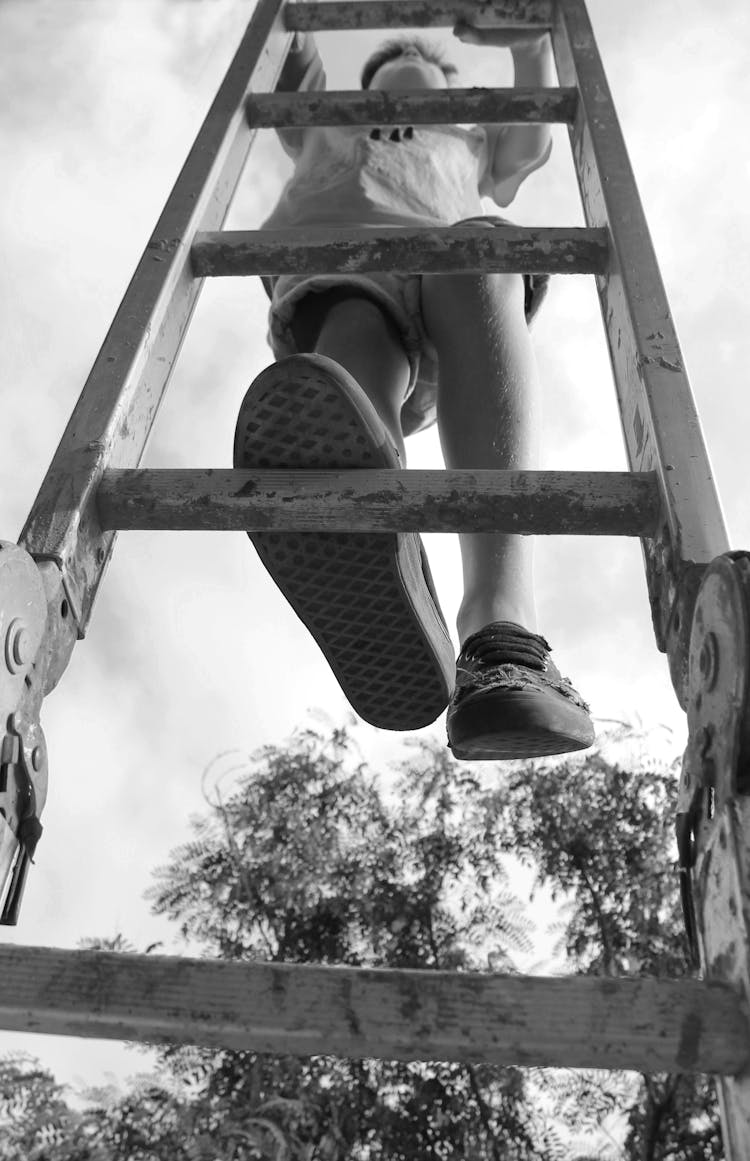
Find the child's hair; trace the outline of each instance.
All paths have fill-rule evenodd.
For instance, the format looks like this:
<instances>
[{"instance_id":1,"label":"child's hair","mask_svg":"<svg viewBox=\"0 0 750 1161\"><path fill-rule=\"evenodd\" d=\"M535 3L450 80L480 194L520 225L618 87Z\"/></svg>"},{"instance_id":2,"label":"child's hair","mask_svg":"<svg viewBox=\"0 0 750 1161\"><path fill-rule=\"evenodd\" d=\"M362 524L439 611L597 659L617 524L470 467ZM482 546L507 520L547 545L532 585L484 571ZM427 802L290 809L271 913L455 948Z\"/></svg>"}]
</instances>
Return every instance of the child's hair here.
<instances>
[{"instance_id":1,"label":"child's hair","mask_svg":"<svg viewBox=\"0 0 750 1161\"><path fill-rule=\"evenodd\" d=\"M420 54L425 60L438 66L443 72L448 82L458 73L456 65L444 60L443 49L417 36L405 36L386 41L371 55L364 65L361 76L361 86L363 90L368 89L373 77L379 68L386 63L397 58L406 48L416 47Z\"/></svg>"}]
</instances>

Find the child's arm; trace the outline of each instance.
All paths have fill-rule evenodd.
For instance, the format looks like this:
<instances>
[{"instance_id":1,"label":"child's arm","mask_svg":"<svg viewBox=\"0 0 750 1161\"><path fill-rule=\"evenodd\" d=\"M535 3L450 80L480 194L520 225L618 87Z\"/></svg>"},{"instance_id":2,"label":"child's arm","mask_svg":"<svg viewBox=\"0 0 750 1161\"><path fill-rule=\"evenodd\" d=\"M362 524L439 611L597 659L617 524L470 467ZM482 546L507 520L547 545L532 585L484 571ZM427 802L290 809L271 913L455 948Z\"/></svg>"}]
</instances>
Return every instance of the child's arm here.
<instances>
[{"instance_id":1,"label":"child's arm","mask_svg":"<svg viewBox=\"0 0 750 1161\"><path fill-rule=\"evenodd\" d=\"M276 87L278 92L309 91L320 91L326 88L326 77L313 35L302 32L295 35ZM279 128L278 134L285 151L294 158L301 152L305 128Z\"/></svg>"},{"instance_id":2,"label":"child's arm","mask_svg":"<svg viewBox=\"0 0 750 1161\"><path fill-rule=\"evenodd\" d=\"M523 124L503 126L494 125L486 126L489 154L487 168L480 185L480 193L491 197L501 206L509 206L524 178L547 161L553 144L548 124ZM524 87L553 87L555 83L554 63L550 39L547 33L531 34L526 30L503 30L495 28L477 28L460 22L454 30L456 36L466 43L510 48L514 66L514 85Z\"/></svg>"},{"instance_id":3,"label":"child's arm","mask_svg":"<svg viewBox=\"0 0 750 1161\"><path fill-rule=\"evenodd\" d=\"M276 87L279 92L290 92L299 90L305 79L305 75L313 61L319 58L314 38L311 33L297 32L294 37Z\"/></svg>"}]
</instances>

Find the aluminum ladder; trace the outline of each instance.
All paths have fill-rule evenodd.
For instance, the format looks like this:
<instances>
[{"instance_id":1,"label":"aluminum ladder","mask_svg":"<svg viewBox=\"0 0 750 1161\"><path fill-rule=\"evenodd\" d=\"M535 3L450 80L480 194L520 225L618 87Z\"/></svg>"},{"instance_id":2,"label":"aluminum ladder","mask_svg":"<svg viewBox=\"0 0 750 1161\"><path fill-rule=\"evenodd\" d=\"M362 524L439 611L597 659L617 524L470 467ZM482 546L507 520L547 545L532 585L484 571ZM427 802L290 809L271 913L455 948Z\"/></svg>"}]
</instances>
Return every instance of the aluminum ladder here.
<instances>
[{"instance_id":1,"label":"aluminum ladder","mask_svg":"<svg viewBox=\"0 0 750 1161\"><path fill-rule=\"evenodd\" d=\"M673 685L690 723L677 826L687 932L703 963L702 980L540 978L217 962L11 946L0 949L0 1028L79 1036L212 1044L270 1052L557 1066L705 1072L717 1075L728 1161L750 1157L750 938L750 814L748 681L750 644L750 564L743 553L731 553L687 376L619 126L583 0L487 0L480 10L497 24L550 30L561 88L299 94L273 93L295 31L444 26L478 11L474 0L258 0L254 15L133 276L18 541L0 545L0 883L5 883L2 923L15 923L30 861L40 836L48 766L40 712L85 631L119 529L275 529L461 531L627 535L641 538L657 648L667 653ZM420 471L342 473L138 470L140 460L205 277L337 270L343 262L349 270L587 273L595 276L609 346L630 472ZM310 229L302 245L280 232L220 231L258 128L337 124L566 122L587 228L448 227L440 231Z\"/></svg>"}]
</instances>

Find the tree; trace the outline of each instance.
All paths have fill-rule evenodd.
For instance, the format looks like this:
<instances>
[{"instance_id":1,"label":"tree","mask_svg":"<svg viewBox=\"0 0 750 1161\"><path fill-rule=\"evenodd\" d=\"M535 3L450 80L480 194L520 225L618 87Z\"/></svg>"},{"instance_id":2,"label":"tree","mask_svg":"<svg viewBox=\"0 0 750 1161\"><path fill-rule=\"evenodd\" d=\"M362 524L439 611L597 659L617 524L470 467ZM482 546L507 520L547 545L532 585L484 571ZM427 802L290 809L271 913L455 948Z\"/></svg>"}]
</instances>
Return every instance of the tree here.
<instances>
[{"instance_id":1,"label":"tree","mask_svg":"<svg viewBox=\"0 0 750 1161\"><path fill-rule=\"evenodd\" d=\"M506 853L526 861L559 903L560 948L569 969L580 974L680 976L688 974L671 835L677 780L675 766L652 760L625 730L587 754L561 760L474 767L456 764L437 743L413 743L390 791L368 773L345 730L325 738L307 729L283 747L265 747L238 776L228 796L216 791L208 813L193 821L193 837L155 874L153 909L174 919L193 950L232 959L514 972L514 956L531 948L528 924L509 886ZM133 1084L125 1094L91 1091L83 1114L68 1109L62 1089L42 1070L12 1073L26 1128L17 1117L0 1161L125 1161L314 1161L457 1158L473 1161L718 1161L722 1156L714 1092L707 1080L675 1075L600 1074L596 1072L287 1057L184 1047L160 1048L158 1073ZM627 743L631 752L616 758L612 747ZM117 936L110 950L128 950L127 941ZM0 1103L0 1128L11 1106Z\"/></svg>"},{"instance_id":2,"label":"tree","mask_svg":"<svg viewBox=\"0 0 750 1161\"><path fill-rule=\"evenodd\" d=\"M0 1161L109 1161L97 1149L95 1129L85 1114L75 1111L68 1104L66 1087L57 1083L51 1073L32 1058L23 1054L11 1054L0 1059Z\"/></svg>"},{"instance_id":3,"label":"tree","mask_svg":"<svg viewBox=\"0 0 750 1161\"><path fill-rule=\"evenodd\" d=\"M304 730L286 748L266 747L226 800L217 799L211 815L194 821L195 840L176 850L168 865L156 872L153 907L178 922L183 935L209 954L236 959L418 968L487 969L490 955L495 969L513 970L512 951L531 947L519 905L509 891L502 857L484 826L479 783L471 771L455 766L445 752L416 747L389 799L359 763L351 768L352 746L342 730L328 740ZM278 1058L255 1053L164 1049L162 1062L175 1075L202 1080L206 1098L236 1126L273 1100L292 1156L334 1159L519 1158L536 1157L521 1070L457 1064Z\"/></svg>"},{"instance_id":4,"label":"tree","mask_svg":"<svg viewBox=\"0 0 750 1161\"><path fill-rule=\"evenodd\" d=\"M680 978L691 974L682 922L673 833L678 783L677 762L665 765L649 758L630 729L615 732L593 753L552 763L525 763L508 774L501 788L487 798L488 825L494 828L499 841L534 868L539 883L546 885L565 906L560 939L569 965L576 973ZM627 1100L628 1129L624 1155L629 1161L721 1161L723 1154L714 1086L710 1079L676 1074L643 1075L637 1085L629 1086L626 1075L599 1081L589 1073L561 1088L563 1102L574 1095L579 1113L590 1112L592 1121L613 1103L611 1097ZM605 757L616 746L631 750L625 764Z\"/></svg>"}]
</instances>

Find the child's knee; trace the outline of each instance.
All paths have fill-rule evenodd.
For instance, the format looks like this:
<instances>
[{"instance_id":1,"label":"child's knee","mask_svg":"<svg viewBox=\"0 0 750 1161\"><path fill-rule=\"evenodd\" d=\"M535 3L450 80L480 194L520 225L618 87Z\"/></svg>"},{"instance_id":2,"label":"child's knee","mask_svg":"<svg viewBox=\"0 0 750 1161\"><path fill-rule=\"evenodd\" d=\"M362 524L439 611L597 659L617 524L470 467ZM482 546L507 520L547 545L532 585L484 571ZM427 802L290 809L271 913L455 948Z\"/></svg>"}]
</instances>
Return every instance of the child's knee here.
<instances>
[{"instance_id":1,"label":"child's knee","mask_svg":"<svg viewBox=\"0 0 750 1161\"><path fill-rule=\"evenodd\" d=\"M330 290L311 292L301 299L296 305L291 324L291 329L299 352L314 351L324 329L329 328L330 332L361 335L365 343L371 334L375 343L389 324L383 312L376 302L363 294L336 287Z\"/></svg>"},{"instance_id":2,"label":"child's knee","mask_svg":"<svg viewBox=\"0 0 750 1161\"><path fill-rule=\"evenodd\" d=\"M350 333L355 333L365 341L371 338L376 341L386 333L393 339L400 340L397 328L386 312L378 304L368 297L350 297L337 302L327 311L321 329L330 328L342 329Z\"/></svg>"},{"instance_id":3,"label":"child's knee","mask_svg":"<svg viewBox=\"0 0 750 1161\"><path fill-rule=\"evenodd\" d=\"M442 330L469 326L486 325L488 319L509 313L519 313L523 318L524 300L524 284L522 275L514 273L494 272L475 274L425 274L422 279L422 310L424 323L430 337Z\"/></svg>"}]
</instances>

